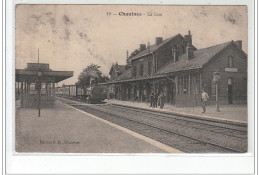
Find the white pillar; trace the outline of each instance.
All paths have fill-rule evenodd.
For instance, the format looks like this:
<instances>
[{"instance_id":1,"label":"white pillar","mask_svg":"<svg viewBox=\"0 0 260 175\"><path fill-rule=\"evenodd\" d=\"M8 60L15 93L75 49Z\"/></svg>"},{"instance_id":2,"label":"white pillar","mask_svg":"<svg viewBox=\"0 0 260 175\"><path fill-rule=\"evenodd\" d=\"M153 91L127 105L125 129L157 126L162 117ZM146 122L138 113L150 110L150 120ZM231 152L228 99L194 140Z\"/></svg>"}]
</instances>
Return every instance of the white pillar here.
<instances>
[{"instance_id":1,"label":"white pillar","mask_svg":"<svg viewBox=\"0 0 260 175\"><path fill-rule=\"evenodd\" d=\"M176 74L175 78L175 82L176 90L176 94L180 93L178 91L178 76Z\"/></svg>"},{"instance_id":2,"label":"white pillar","mask_svg":"<svg viewBox=\"0 0 260 175\"><path fill-rule=\"evenodd\" d=\"M53 80L52 85L52 95L54 98L55 94L55 82Z\"/></svg>"},{"instance_id":3,"label":"white pillar","mask_svg":"<svg viewBox=\"0 0 260 175\"><path fill-rule=\"evenodd\" d=\"M188 85L189 90L188 93L191 94L191 83L190 72L189 74L189 87Z\"/></svg>"},{"instance_id":4,"label":"white pillar","mask_svg":"<svg viewBox=\"0 0 260 175\"><path fill-rule=\"evenodd\" d=\"M199 93L201 93L202 87L202 76L200 72L200 84Z\"/></svg>"}]
</instances>

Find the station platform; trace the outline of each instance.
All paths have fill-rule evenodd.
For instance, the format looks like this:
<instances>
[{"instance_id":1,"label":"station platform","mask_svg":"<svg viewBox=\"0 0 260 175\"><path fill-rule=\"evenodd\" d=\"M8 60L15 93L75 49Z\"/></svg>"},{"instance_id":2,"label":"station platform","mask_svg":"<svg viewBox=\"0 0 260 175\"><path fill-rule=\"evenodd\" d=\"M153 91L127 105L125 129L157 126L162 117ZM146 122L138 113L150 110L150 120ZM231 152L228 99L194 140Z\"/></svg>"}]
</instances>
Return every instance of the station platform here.
<instances>
[{"instance_id":1,"label":"station platform","mask_svg":"<svg viewBox=\"0 0 260 175\"><path fill-rule=\"evenodd\" d=\"M236 123L244 125L246 125L248 120L248 116L247 105L220 105L220 111L222 112L218 112L216 111L216 107L215 105L211 105L206 107L206 112L202 113L202 106L192 107L178 108L166 103L163 109L158 108L160 107L154 108L150 107L150 103L143 102L139 102L125 101L121 101L114 99L109 99L111 100L106 100L107 103L137 108L154 111L159 111L161 112L174 114L186 116L191 117L213 120L217 120L229 123Z\"/></svg>"},{"instance_id":2,"label":"station platform","mask_svg":"<svg viewBox=\"0 0 260 175\"><path fill-rule=\"evenodd\" d=\"M180 151L163 144L122 127L81 111L61 102L58 100L55 101L54 108L49 108L41 109L41 117L38 117L38 110L31 108L20 108L19 103L19 99L16 102L16 131L15 150L19 153L96 153L181 153Z\"/></svg>"}]
</instances>

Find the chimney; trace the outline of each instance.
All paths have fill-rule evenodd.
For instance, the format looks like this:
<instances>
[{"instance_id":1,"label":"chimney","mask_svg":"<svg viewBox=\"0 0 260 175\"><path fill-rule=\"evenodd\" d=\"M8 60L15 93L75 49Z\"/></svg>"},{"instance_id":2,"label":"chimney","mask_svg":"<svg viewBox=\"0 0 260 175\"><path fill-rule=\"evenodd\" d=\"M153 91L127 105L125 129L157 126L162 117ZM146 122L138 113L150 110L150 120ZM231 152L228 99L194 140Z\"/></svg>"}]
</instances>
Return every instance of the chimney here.
<instances>
[{"instance_id":1,"label":"chimney","mask_svg":"<svg viewBox=\"0 0 260 175\"><path fill-rule=\"evenodd\" d=\"M193 53L194 51L192 46L188 43L186 50L188 60L191 60L193 57Z\"/></svg>"},{"instance_id":2,"label":"chimney","mask_svg":"<svg viewBox=\"0 0 260 175\"><path fill-rule=\"evenodd\" d=\"M188 35L185 35L184 37L187 42L191 45L192 45L192 36L190 30L188 31Z\"/></svg>"},{"instance_id":3,"label":"chimney","mask_svg":"<svg viewBox=\"0 0 260 175\"><path fill-rule=\"evenodd\" d=\"M242 40L239 40L235 41L235 42L242 51Z\"/></svg>"},{"instance_id":4,"label":"chimney","mask_svg":"<svg viewBox=\"0 0 260 175\"><path fill-rule=\"evenodd\" d=\"M156 37L155 40L156 45L160 44L163 40L163 38L161 37Z\"/></svg>"},{"instance_id":5,"label":"chimney","mask_svg":"<svg viewBox=\"0 0 260 175\"><path fill-rule=\"evenodd\" d=\"M140 51L142 51L146 49L146 44L140 44Z\"/></svg>"}]
</instances>

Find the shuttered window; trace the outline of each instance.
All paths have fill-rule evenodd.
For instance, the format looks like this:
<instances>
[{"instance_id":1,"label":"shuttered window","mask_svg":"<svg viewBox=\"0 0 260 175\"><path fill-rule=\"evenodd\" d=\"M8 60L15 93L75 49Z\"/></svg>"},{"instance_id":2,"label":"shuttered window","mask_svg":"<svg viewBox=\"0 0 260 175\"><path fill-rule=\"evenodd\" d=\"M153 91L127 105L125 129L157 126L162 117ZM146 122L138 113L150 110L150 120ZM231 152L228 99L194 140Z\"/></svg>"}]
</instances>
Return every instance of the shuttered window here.
<instances>
[{"instance_id":1,"label":"shuttered window","mask_svg":"<svg viewBox=\"0 0 260 175\"><path fill-rule=\"evenodd\" d=\"M228 58L228 67L231 68L233 67L233 58L234 57L230 56Z\"/></svg>"},{"instance_id":2,"label":"shuttered window","mask_svg":"<svg viewBox=\"0 0 260 175\"><path fill-rule=\"evenodd\" d=\"M137 69L136 64L133 68L133 77L135 78L137 73Z\"/></svg>"},{"instance_id":3,"label":"shuttered window","mask_svg":"<svg viewBox=\"0 0 260 175\"><path fill-rule=\"evenodd\" d=\"M143 76L144 72L144 65L142 63L140 66L140 71L139 75L142 76Z\"/></svg>"}]
</instances>

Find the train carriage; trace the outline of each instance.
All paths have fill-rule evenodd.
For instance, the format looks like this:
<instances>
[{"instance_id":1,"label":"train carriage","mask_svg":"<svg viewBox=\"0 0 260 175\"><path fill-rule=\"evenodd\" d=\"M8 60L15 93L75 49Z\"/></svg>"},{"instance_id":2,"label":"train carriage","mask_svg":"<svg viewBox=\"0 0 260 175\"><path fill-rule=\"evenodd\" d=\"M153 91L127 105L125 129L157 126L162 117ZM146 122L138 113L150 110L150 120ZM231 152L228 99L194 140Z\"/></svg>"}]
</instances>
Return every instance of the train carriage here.
<instances>
[{"instance_id":1,"label":"train carriage","mask_svg":"<svg viewBox=\"0 0 260 175\"><path fill-rule=\"evenodd\" d=\"M106 97L107 92L105 88L101 86L97 85L91 86L85 89L79 86L75 85L64 85L61 87L59 87L55 90L57 95L60 96L67 98L70 98L79 99L88 103L100 103L107 98Z\"/></svg>"}]
</instances>

